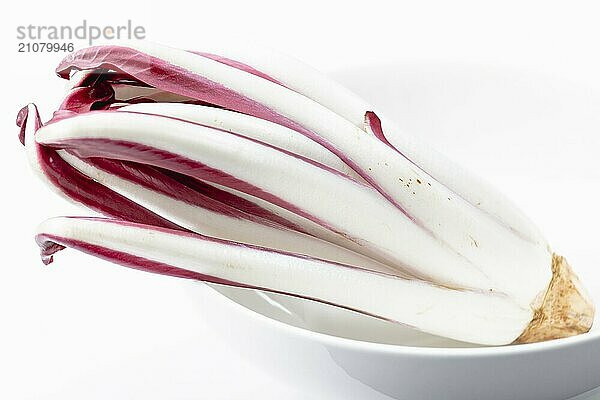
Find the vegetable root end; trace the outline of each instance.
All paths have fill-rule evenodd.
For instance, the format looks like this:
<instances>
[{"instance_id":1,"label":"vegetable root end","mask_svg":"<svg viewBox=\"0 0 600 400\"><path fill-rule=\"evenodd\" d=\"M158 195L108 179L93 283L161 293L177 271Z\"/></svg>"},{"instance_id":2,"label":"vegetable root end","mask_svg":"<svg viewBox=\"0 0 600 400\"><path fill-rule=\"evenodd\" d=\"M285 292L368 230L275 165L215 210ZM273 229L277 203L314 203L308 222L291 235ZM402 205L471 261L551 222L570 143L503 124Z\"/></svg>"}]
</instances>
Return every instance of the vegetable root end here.
<instances>
[{"instance_id":1,"label":"vegetable root end","mask_svg":"<svg viewBox=\"0 0 600 400\"><path fill-rule=\"evenodd\" d=\"M594 305L590 297L582 286L578 278L564 257L553 253L552 268L553 277L545 294L540 297L540 301L534 306L535 312L534 317L522 334L513 343L518 344L538 342L573 336L588 332L591 328L593 323L595 310Z\"/></svg>"}]
</instances>

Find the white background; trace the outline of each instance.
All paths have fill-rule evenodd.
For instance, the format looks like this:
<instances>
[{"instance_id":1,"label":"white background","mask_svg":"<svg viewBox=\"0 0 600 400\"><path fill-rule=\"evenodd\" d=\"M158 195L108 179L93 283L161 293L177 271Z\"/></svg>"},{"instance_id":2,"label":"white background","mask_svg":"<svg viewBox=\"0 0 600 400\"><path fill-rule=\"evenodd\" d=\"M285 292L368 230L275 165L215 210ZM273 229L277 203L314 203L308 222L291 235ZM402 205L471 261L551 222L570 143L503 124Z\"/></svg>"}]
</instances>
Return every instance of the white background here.
<instances>
[{"instance_id":1,"label":"white background","mask_svg":"<svg viewBox=\"0 0 600 400\"><path fill-rule=\"evenodd\" d=\"M45 269L39 261L32 235L37 222L54 215L87 213L50 193L29 171L13 120L20 106L35 100L46 120L62 96L63 82L52 73L60 54L17 54L16 25L79 25L83 18L94 25L119 25L129 20L146 28L148 39L186 48L199 49L213 37L252 40L281 49L323 70L356 90L395 117L400 126L430 140L501 187L546 231L550 242L571 259L589 286L598 287L600 259L596 254L598 246L600 162L600 53L598 49L600 8L592 2L466 1L327 2L323 1L224 1L179 3L172 0L164 2L138 1L56 2L11 2L2 13L2 179L2 264L0 275L0 399L149 399L307 398L314 396L274 379L238 356L210 330L210 324L198 316L203 311L188 297L185 282L118 268L72 252L58 255L56 263Z\"/></svg>"}]
</instances>

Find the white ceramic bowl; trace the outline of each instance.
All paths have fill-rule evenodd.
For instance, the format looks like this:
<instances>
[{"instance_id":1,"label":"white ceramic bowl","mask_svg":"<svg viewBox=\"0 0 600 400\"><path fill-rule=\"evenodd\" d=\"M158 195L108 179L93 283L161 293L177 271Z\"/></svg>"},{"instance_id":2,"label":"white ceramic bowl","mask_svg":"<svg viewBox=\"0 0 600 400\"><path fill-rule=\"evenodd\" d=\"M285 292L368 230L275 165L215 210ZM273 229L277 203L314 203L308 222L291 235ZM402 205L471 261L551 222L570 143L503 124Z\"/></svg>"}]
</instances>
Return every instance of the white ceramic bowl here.
<instances>
[{"instance_id":1,"label":"white ceramic bowl","mask_svg":"<svg viewBox=\"0 0 600 400\"><path fill-rule=\"evenodd\" d=\"M220 287L215 289L226 296L217 296L205 292L213 290L206 285L200 284L194 296L202 296L202 313L221 337L246 358L259 367L306 392L307 398L328 399L472 399L565 400L600 386L600 331L576 337L529 345L483 348L427 347L373 343L369 340L394 341L418 344L419 340L402 328L359 316L350 312L313 303L284 299L282 303L295 310L291 313L272 303L257 292ZM425 341L424 345L444 344L442 339ZM336 335L355 336L363 340L349 339Z\"/></svg>"},{"instance_id":2,"label":"white ceramic bowl","mask_svg":"<svg viewBox=\"0 0 600 400\"><path fill-rule=\"evenodd\" d=\"M193 294L202 307L199 311L222 337L257 366L306 391L307 397L351 399L528 399L559 400L571 398L600 386L600 328L576 337L528 345L497 347L478 347L416 332L400 326L322 304L248 290L199 284ZM389 115L394 115L403 127L425 136L453 155L492 178L538 221L553 243L558 243L596 299L600 299L600 257L596 255L597 239L593 232L600 222L600 215L595 207L600 201L600 161L592 156L600 147L596 132L600 132L600 97L587 88L554 79L532 76L523 73L482 68L435 65L405 65L392 67L376 67L336 73L335 77L369 99ZM502 159L498 146L503 146L511 160ZM557 193L556 187L569 187L569 192Z\"/></svg>"}]
</instances>

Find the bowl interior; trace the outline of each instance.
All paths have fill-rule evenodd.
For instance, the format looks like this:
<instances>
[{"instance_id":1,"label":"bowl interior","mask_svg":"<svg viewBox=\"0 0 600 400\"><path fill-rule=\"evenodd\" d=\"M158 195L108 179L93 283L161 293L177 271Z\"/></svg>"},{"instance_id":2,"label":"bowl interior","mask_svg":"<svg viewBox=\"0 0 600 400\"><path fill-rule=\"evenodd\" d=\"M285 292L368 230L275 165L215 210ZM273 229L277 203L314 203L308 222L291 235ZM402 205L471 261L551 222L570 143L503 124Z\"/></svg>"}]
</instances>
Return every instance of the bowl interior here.
<instances>
[{"instance_id":1,"label":"bowl interior","mask_svg":"<svg viewBox=\"0 0 600 400\"><path fill-rule=\"evenodd\" d=\"M398 123L402 129L424 138L456 160L491 181L516 202L539 226L555 249L566 256L594 298L600 300L600 257L595 250L597 246L595 228L600 225L600 213L596 206L600 201L600 161L596 153L600 147L600 93L584 85L518 71L487 67L434 64L405 64L394 66L373 66L335 72L333 77L365 98ZM286 324L330 335L371 342L409 346L444 347L477 347L470 344L418 332L413 329L330 306L280 295L213 285L218 292L253 311ZM600 334L599 329L595 327L593 335Z\"/></svg>"}]
</instances>

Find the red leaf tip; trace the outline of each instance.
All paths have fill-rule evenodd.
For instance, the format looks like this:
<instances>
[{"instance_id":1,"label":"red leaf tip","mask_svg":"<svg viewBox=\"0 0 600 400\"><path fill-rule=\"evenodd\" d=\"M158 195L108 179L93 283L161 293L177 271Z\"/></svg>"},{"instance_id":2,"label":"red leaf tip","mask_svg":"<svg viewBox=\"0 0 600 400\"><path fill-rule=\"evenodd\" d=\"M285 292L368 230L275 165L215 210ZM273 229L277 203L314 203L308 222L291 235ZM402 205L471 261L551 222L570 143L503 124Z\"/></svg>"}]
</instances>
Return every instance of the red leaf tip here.
<instances>
[{"instance_id":1,"label":"red leaf tip","mask_svg":"<svg viewBox=\"0 0 600 400\"><path fill-rule=\"evenodd\" d=\"M20 129L18 135L19 140L24 146L25 144L25 136L26 122L28 115L29 109L29 105L25 105L27 106L22 107L19 111L16 118L16 124Z\"/></svg>"}]
</instances>

